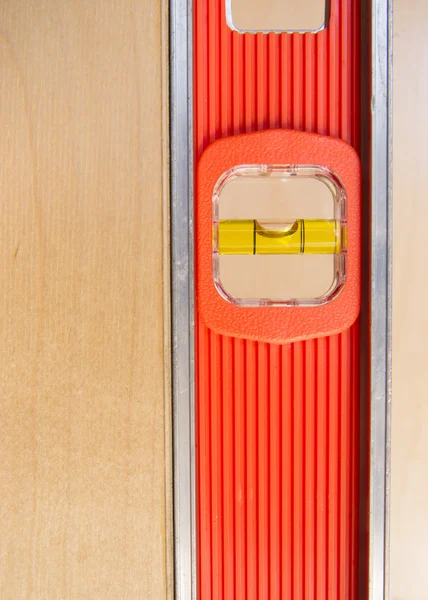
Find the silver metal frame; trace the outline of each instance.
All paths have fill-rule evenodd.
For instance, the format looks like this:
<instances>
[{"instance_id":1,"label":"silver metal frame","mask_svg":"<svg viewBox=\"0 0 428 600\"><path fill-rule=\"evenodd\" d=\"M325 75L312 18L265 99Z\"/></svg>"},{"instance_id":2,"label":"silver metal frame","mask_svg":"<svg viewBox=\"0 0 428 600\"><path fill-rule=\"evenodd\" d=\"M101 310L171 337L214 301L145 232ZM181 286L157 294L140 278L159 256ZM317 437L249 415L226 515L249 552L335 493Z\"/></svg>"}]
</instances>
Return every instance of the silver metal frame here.
<instances>
[{"instance_id":1,"label":"silver metal frame","mask_svg":"<svg viewBox=\"0 0 428 600\"><path fill-rule=\"evenodd\" d=\"M372 0L371 42L372 46L371 109L371 248L370 265L371 273L370 296L370 347L371 351L370 386L369 525L368 572L369 600L389 599L389 507L390 485L390 418L391 410L392 348L391 340L392 322L391 318L392 300L392 149L391 123L392 99L392 0Z\"/></svg>"},{"instance_id":2,"label":"silver metal frame","mask_svg":"<svg viewBox=\"0 0 428 600\"><path fill-rule=\"evenodd\" d=\"M172 322L172 354L174 465L174 508L175 598L179 600L196 600L196 526L194 405L194 300L193 277L193 172L192 89L192 0L170 0L170 91L171 188L171 262Z\"/></svg>"},{"instance_id":3,"label":"silver metal frame","mask_svg":"<svg viewBox=\"0 0 428 600\"><path fill-rule=\"evenodd\" d=\"M175 599L180 600L196 600L196 536L194 372L193 202L192 51L192 0L170 0L171 162L171 215L173 396L174 467ZM372 227L370 265L371 271L369 320L371 356L370 373L369 542L368 570L369 600L389 599L389 495L391 375L391 308L392 298L391 275L392 230L391 145L391 94L392 0L371 0L372 12L371 145L371 219Z\"/></svg>"}]
</instances>

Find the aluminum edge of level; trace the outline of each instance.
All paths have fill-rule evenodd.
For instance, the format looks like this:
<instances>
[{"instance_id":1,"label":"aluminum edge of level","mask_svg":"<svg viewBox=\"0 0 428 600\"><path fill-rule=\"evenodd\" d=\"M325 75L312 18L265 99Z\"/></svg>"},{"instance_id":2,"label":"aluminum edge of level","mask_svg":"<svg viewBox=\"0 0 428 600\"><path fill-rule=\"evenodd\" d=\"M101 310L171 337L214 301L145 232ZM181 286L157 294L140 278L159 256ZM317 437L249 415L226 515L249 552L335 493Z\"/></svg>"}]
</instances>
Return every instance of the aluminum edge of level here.
<instances>
[{"instance_id":1,"label":"aluminum edge of level","mask_svg":"<svg viewBox=\"0 0 428 600\"><path fill-rule=\"evenodd\" d=\"M372 0L371 49L371 180L370 188L371 204L370 305L370 425L368 545L368 600L389 599L389 543L390 472L392 365L392 169L392 0Z\"/></svg>"},{"instance_id":2,"label":"aluminum edge of level","mask_svg":"<svg viewBox=\"0 0 428 600\"><path fill-rule=\"evenodd\" d=\"M195 468L194 313L193 244L193 163L192 84L192 0L170 0L170 36L170 187L171 217L171 296L173 432L174 563L174 587L176 600L196 600L196 523Z\"/></svg>"}]
</instances>

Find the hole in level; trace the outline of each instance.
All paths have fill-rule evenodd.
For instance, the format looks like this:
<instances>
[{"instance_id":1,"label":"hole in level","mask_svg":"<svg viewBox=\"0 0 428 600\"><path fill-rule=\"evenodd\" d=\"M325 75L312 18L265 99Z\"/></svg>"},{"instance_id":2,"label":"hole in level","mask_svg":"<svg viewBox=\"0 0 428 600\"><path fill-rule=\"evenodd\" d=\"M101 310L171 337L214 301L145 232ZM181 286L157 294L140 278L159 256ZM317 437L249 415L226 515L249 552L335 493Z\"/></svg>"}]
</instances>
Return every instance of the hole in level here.
<instances>
[{"instance_id":1,"label":"hole in level","mask_svg":"<svg viewBox=\"0 0 428 600\"><path fill-rule=\"evenodd\" d=\"M329 17L329 0L225 0L226 2L228 24L230 28L242 32L267 32L271 31L280 32L317 32L325 27Z\"/></svg>"}]
</instances>

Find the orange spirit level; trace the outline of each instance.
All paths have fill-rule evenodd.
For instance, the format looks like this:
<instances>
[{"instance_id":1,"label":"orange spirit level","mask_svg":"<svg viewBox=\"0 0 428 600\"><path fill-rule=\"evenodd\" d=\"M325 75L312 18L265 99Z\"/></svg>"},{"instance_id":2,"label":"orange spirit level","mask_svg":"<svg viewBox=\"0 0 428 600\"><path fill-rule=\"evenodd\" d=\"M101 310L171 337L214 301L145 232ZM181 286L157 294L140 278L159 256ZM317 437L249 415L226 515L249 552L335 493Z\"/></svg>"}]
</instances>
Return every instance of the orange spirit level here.
<instances>
[{"instance_id":1,"label":"orange spirit level","mask_svg":"<svg viewBox=\"0 0 428 600\"><path fill-rule=\"evenodd\" d=\"M388 239L388 37L388 0L330 0L323 27L311 32L243 30L233 24L233 4L224 0L194 0L190 5L178 0L172 4L172 171L173 331L174 340L176 581L178 598L209 600L335 600L365 598L380 600L385 596L387 422L389 318ZM368 11L373 15L370 23L360 17ZM370 97L380 99L373 104L369 119ZM371 38L373 56L365 51Z\"/></svg>"},{"instance_id":2,"label":"orange spirit level","mask_svg":"<svg viewBox=\"0 0 428 600\"><path fill-rule=\"evenodd\" d=\"M240 34L227 27L224 1L218 0L195 0L195 156L198 168L195 201L197 231L196 260L197 318L196 391L198 572L199 600L257 599L356 598L358 573L359 483L359 326L354 323L359 307L359 276L360 218L359 164L351 150L338 137L359 148L359 50L360 6L357 0L333 0L327 29L316 34ZM241 307L226 301L215 289L211 267L211 233L215 184L231 169L244 165L325 166L346 183L347 207L353 218L348 236L355 236L347 285L332 302L318 306ZM295 130L322 134L313 138L295 135ZM264 139L253 137L255 131L265 131ZM208 145L217 138L223 144Z\"/></svg>"}]
</instances>

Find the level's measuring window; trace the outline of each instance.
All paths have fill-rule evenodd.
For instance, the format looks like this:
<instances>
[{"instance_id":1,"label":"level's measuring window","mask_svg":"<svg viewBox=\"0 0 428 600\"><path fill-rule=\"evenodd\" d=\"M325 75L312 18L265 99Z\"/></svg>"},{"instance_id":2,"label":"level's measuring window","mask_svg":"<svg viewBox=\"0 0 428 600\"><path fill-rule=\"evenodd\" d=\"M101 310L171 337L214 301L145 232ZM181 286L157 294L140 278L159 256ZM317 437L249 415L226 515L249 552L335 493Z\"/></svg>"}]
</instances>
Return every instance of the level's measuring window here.
<instances>
[{"instance_id":1,"label":"level's measuring window","mask_svg":"<svg viewBox=\"0 0 428 600\"><path fill-rule=\"evenodd\" d=\"M217 183L213 196L213 277L217 291L229 302L242 306L321 305L333 299L343 287L346 276L346 193L337 176L326 168L314 166L245 165L236 167L223 175Z\"/></svg>"},{"instance_id":2,"label":"level's measuring window","mask_svg":"<svg viewBox=\"0 0 428 600\"><path fill-rule=\"evenodd\" d=\"M330 0L224 0L226 4L226 12L227 22L230 28L241 33L248 32L252 33L261 32L309 32L316 33L325 27L328 20L330 4Z\"/></svg>"}]
</instances>

